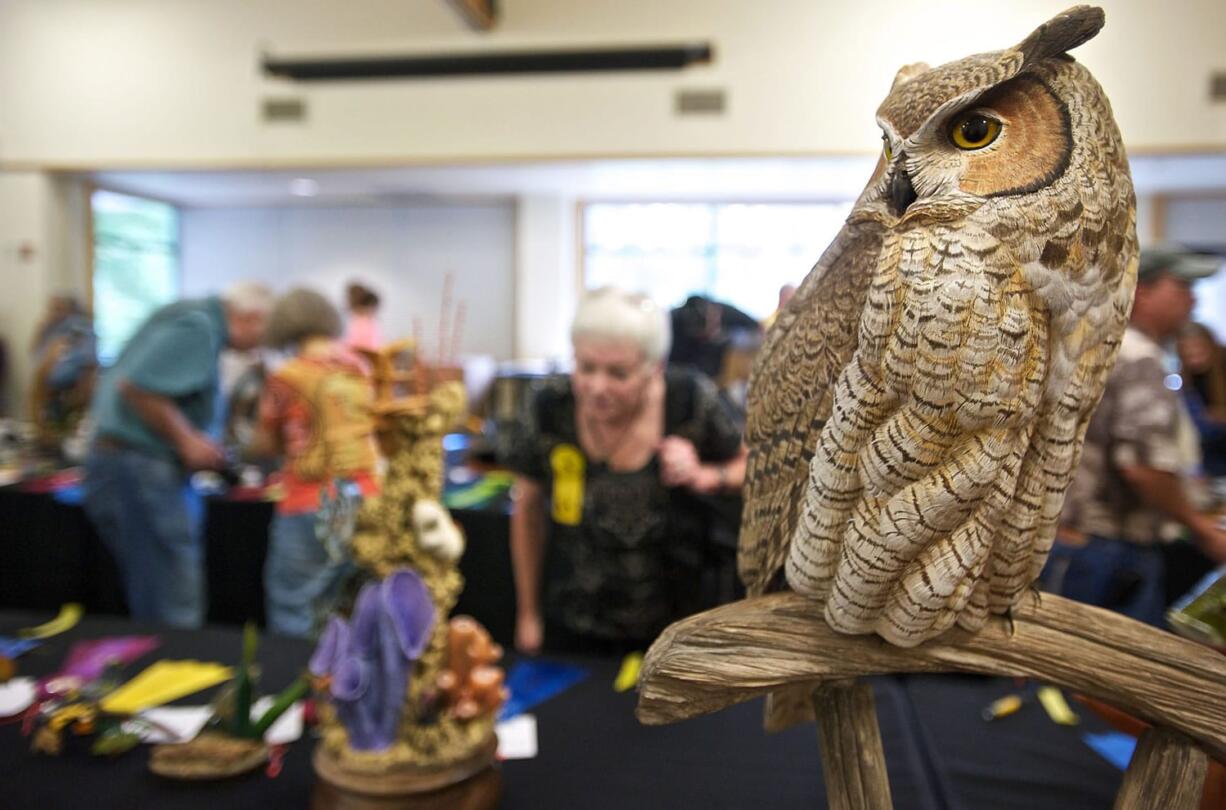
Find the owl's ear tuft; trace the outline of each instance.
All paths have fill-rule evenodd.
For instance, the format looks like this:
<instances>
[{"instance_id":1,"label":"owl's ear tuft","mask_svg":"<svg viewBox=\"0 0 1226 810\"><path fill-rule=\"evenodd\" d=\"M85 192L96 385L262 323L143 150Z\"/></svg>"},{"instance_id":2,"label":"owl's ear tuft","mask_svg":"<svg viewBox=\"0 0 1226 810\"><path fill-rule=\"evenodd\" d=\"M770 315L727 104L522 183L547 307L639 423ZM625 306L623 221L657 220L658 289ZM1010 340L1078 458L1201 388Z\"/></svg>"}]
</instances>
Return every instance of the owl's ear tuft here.
<instances>
[{"instance_id":1,"label":"owl's ear tuft","mask_svg":"<svg viewBox=\"0 0 1226 810\"><path fill-rule=\"evenodd\" d=\"M930 66L926 63L922 62L918 62L905 65L898 70L891 86L891 92L920 75L930 70Z\"/></svg>"},{"instance_id":2,"label":"owl's ear tuft","mask_svg":"<svg viewBox=\"0 0 1226 810\"><path fill-rule=\"evenodd\" d=\"M1014 49L1023 54L1025 63L1061 56L1093 38L1102 28L1105 22L1105 14L1101 8L1092 6L1076 6L1065 11L1042 24Z\"/></svg>"}]
</instances>

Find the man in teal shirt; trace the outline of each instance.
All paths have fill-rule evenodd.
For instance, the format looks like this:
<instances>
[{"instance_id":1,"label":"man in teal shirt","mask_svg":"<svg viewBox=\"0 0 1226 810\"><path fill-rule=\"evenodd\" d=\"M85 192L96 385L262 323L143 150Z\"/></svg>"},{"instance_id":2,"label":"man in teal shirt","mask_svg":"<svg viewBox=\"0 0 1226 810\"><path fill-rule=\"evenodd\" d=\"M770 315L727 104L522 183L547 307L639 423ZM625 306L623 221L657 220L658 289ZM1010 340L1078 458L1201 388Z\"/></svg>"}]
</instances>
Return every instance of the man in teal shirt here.
<instances>
[{"instance_id":1,"label":"man in teal shirt","mask_svg":"<svg viewBox=\"0 0 1226 810\"><path fill-rule=\"evenodd\" d=\"M207 434L218 397L218 356L225 346L244 351L260 344L271 301L270 292L258 285L244 283L234 286L221 297L177 302L157 310L135 333L97 387L92 406L97 436L86 463L85 506L98 531L119 564L131 616L181 627L199 627L204 617L200 503L186 483L192 471L222 467L223 451Z\"/></svg>"}]
</instances>

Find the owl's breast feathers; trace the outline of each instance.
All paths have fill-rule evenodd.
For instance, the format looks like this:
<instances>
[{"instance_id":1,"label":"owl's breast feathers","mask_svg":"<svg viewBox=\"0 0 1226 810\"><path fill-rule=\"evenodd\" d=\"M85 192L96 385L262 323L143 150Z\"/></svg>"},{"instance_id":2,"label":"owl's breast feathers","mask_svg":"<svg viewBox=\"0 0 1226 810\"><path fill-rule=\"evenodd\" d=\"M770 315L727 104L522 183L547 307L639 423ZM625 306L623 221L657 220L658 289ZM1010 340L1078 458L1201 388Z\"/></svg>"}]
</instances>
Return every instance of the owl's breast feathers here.
<instances>
[{"instance_id":1,"label":"owl's breast feathers","mask_svg":"<svg viewBox=\"0 0 1226 810\"><path fill-rule=\"evenodd\" d=\"M958 225L922 225L886 232L867 291L854 353L838 378L811 460L803 508L797 513L786 568L788 583L796 590L826 601L826 619L836 629L851 633L875 632L894 643L910 647L954 625L978 630L989 613L1008 610L1034 578L1047 553L1090 412L1098 399L1126 317L1127 288L1113 268L1089 263L1077 270L1018 258L1035 250L1034 234L994 234L995 212L986 206ZM1091 250L1092 259L1109 261L1101 250Z\"/></svg>"}]
</instances>

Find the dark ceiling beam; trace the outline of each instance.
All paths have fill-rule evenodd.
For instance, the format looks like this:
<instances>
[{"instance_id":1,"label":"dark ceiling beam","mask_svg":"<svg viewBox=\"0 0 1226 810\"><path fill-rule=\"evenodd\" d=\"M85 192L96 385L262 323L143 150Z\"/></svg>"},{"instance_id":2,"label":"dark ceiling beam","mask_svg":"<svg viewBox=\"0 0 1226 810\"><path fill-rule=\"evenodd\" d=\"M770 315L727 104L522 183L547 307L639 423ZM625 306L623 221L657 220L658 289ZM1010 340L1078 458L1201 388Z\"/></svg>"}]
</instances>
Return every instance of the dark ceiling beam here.
<instances>
[{"instance_id":1,"label":"dark ceiling beam","mask_svg":"<svg viewBox=\"0 0 1226 810\"><path fill-rule=\"evenodd\" d=\"M602 48L579 50L482 51L464 53L367 57L345 57L280 59L265 55L262 67L267 75L302 81L356 80L516 74L664 70L680 70L688 65L712 62L712 47L708 42L657 46Z\"/></svg>"},{"instance_id":2,"label":"dark ceiling beam","mask_svg":"<svg viewBox=\"0 0 1226 810\"><path fill-rule=\"evenodd\" d=\"M488 31L492 29L497 19L497 7L496 0L447 0L448 5L452 6L470 27L479 31Z\"/></svg>"}]
</instances>

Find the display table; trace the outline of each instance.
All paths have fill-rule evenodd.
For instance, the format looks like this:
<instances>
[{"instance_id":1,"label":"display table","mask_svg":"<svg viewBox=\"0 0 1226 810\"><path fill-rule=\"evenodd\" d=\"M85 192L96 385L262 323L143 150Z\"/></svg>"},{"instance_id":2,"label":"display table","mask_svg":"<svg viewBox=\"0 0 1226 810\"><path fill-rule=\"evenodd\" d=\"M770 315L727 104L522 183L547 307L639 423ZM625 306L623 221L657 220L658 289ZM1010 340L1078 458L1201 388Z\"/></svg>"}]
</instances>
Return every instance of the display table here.
<instances>
[{"instance_id":1,"label":"display table","mask_svg":"<svg viewBox=\"0 0 1226 810\"><path fill-rule=\"evenodd\" d=\"M54 610L66 602L80 602L89 613L127 614L116 563L95 532L81 506L58 501L51 494L26 492L16 487L2 487L0 497L0 608ZM273 515L273 503L213 497L206 499L205 558L209 624L240 624L251 619L263 624L264 604L262 573L268 542L268 527ZM475 616L500 643L508 644L513 636L514 596L509 547L509 519L504 510L455 509L452 513L469 540L460 568L467 582L475 583L462 594L456 612Z\"/></svg>"},{"instance_id":2,"label":"display table","mask_svg":"<svg viewBox=\"0 0 1226 810\"><path fill-rule=\"evenodd\" d=\"M613 660L566 658L590 671L586 680L532 710L539 725L539 757L502 763L505 810L668 808L816 808L825 806L815 729L810 725L769 736L760 731L761 703L756 700L685 724L645 728L634 719L635 692L615 693L611 688L619 663ZM983 705L1013 688L1011 683L988 679L917 676L873 681L895 806L902 810L1110 809L1121 774L1081 743L1081 732L1106 728L1086 712L1081 728L1056 727L1036 705L992 724L979 719ZM280 775L270 780L261 772L219 783L183 784L164 780L146 771L146 746L113 760L93 758L78 750L56 758L31 754L17 724L0 725L0 807L31 808L87 807L96 810L154 807L199 808L306 808L315 779L309 760L315 743L309 736L289 746ZM87 618L79 627L18 659L23 674L53 672L74 639L152 631L161 635L163 647L133 667L134 672L156 657L195 658L237 664L241 637L238 629L162 630L117 619ZM312 647L299 641L268 636L259 649L265 691L287 684L303 667ZM47 614L2 612L0 634L49 618ZM207 691L183 702L203 703Z\"/></svg>"},{"instance_id":3,"label":"display table","mask_svg":"<svg viewBox=\"0 0 1226 810\"><path fill-rule=\"evenodd\" d=\"M127 614L116 566L79 505L62 503L49 494L27 492L12 486L0 488L0 609L38 609L52 611L67 602L80 602L90 613ZM268 502L207 498L205 558L209 624L240 624L250 619L263 623L264 611L262 574L274 505ZM492 509L451 509L456 522L464 529L468 542L459 567L468 584L455 611L476 617L499 643L509 646L513 638L515 601L509 546L509 518L504 505ZM1211 566L1205 557L1189 544L1173 544L1162 547L1167 563L1168 601L1173 601L1190 588ZM719 580L731 575L733 561L730 556L714 574ZM716 581L706 588L711 594L732 592L727 583Z\"/></svg>"}]
</instances>

